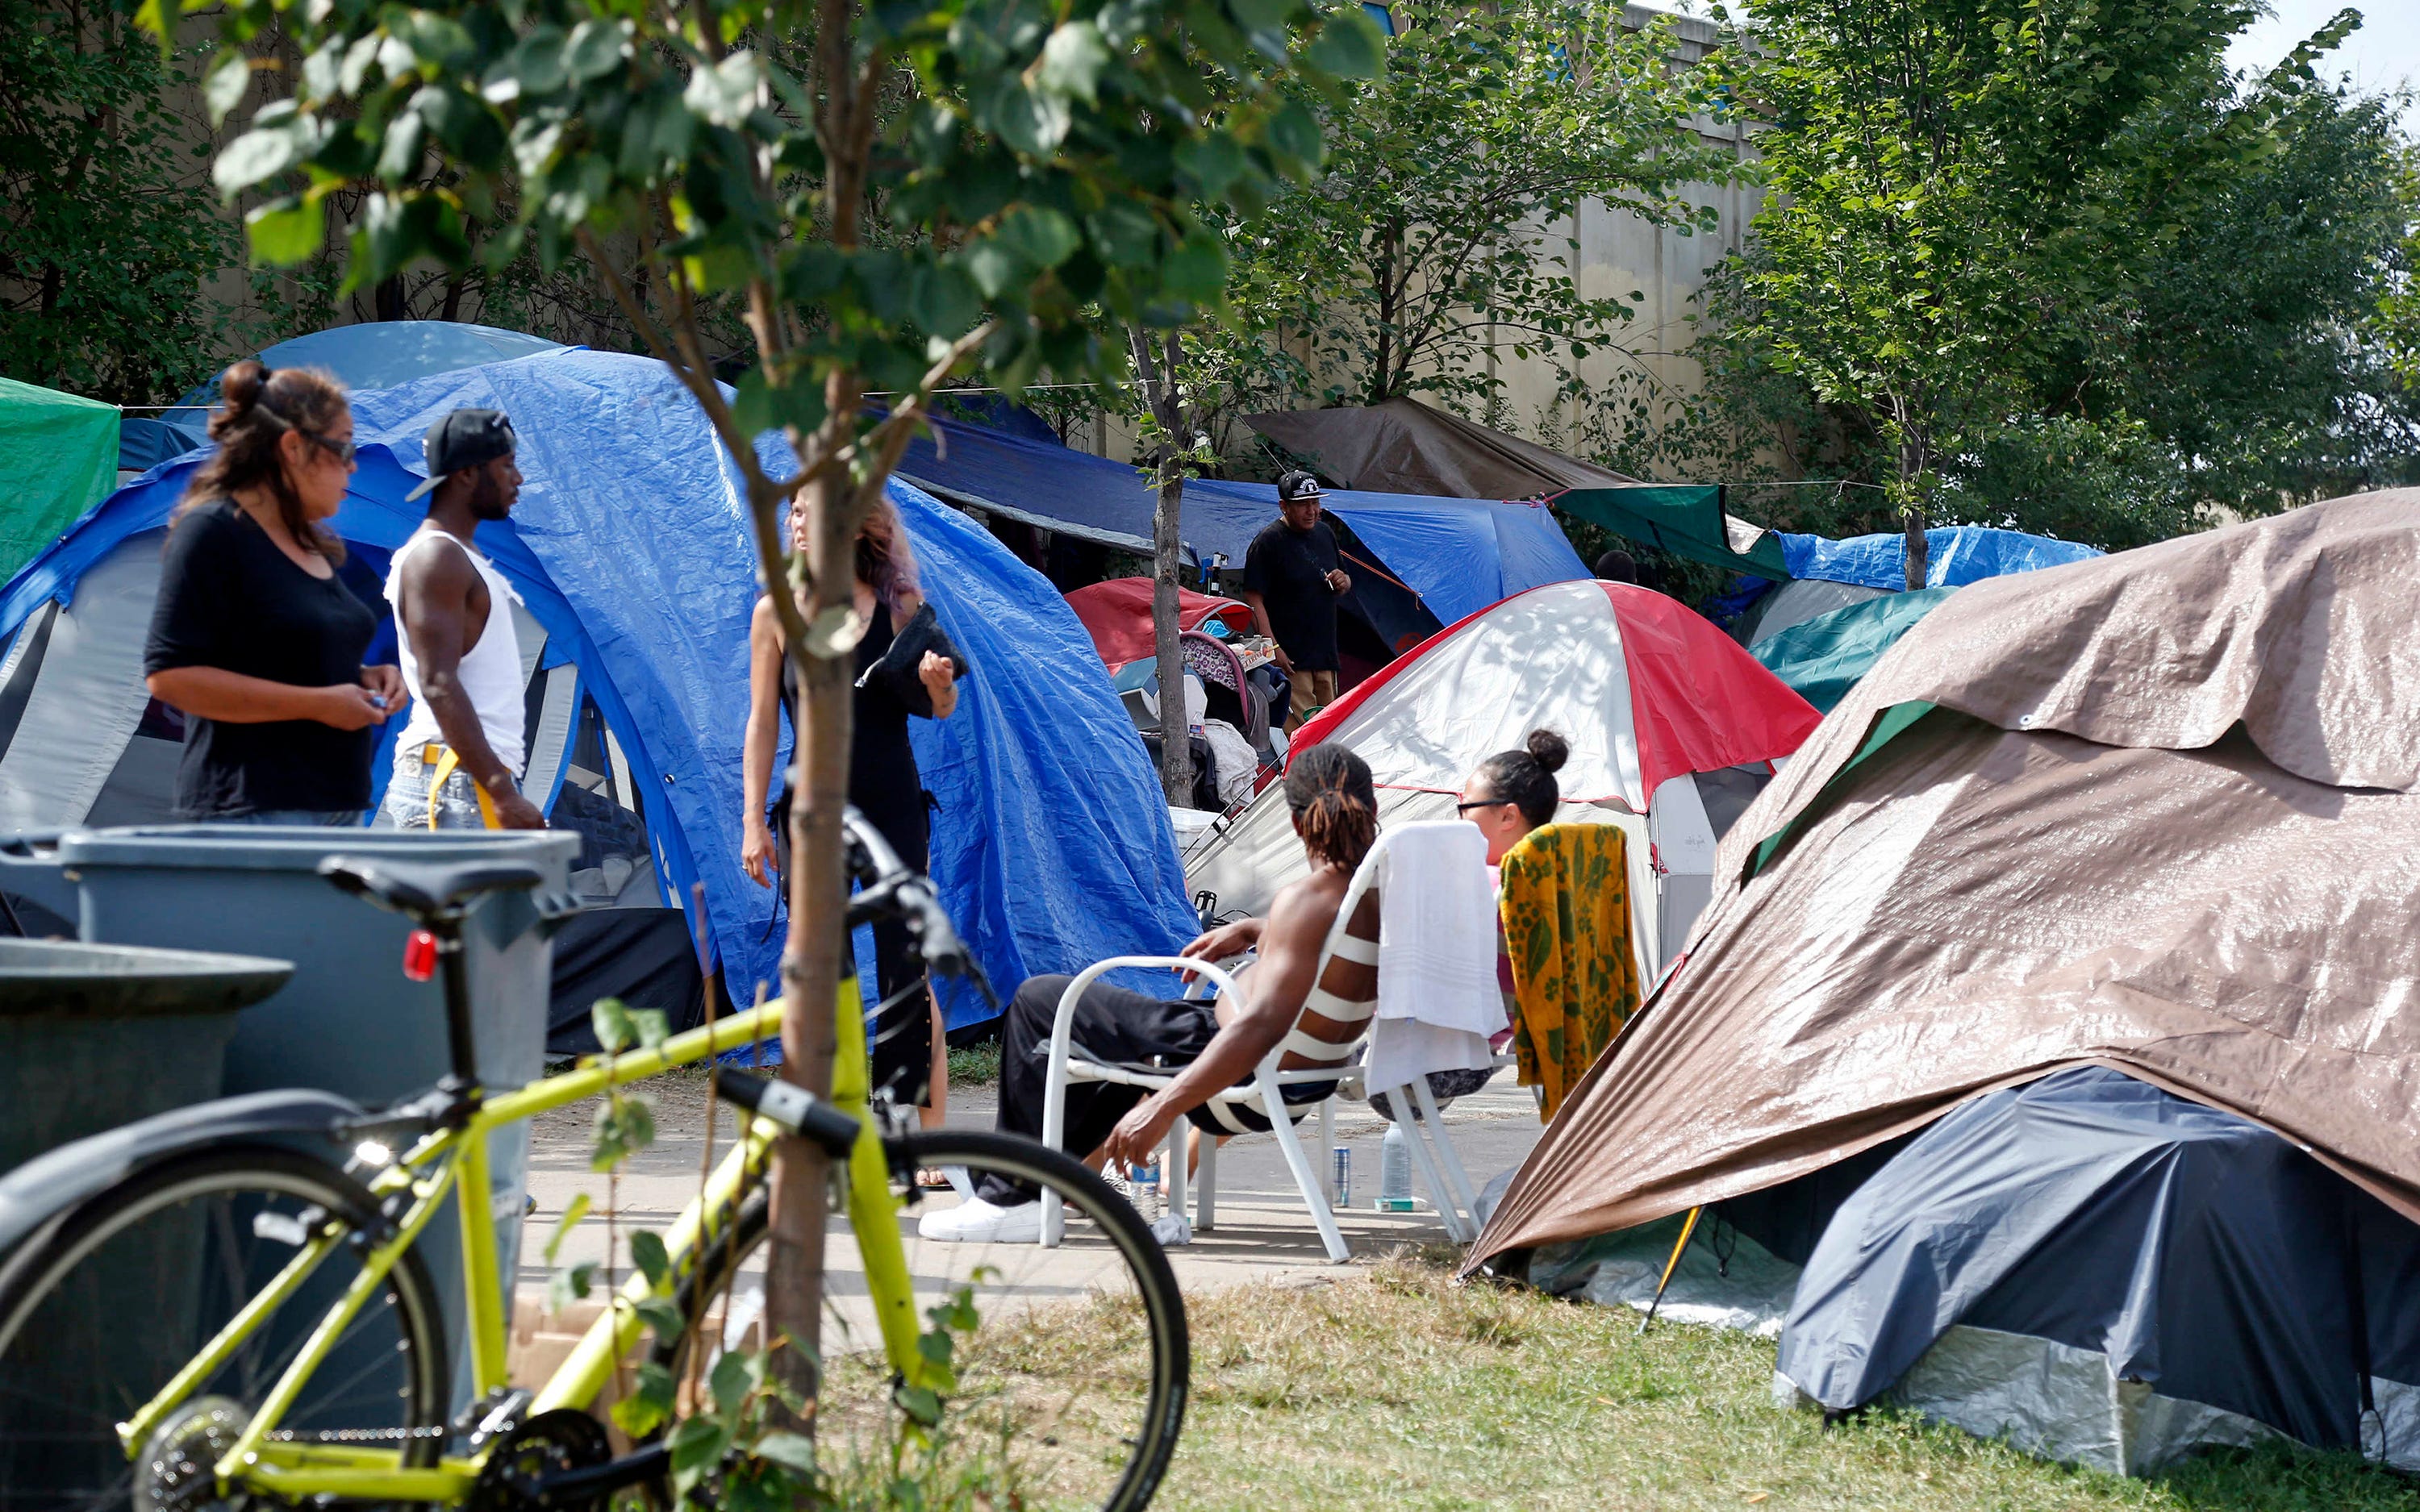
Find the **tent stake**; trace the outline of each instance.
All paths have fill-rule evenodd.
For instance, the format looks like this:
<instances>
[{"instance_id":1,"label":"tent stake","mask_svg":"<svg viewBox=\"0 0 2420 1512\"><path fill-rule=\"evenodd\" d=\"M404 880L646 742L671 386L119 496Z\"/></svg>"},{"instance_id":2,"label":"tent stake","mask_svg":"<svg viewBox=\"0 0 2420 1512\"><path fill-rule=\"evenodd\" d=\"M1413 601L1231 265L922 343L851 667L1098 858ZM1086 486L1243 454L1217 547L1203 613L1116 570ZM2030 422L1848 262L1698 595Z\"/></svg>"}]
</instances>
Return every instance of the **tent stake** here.
<instances>
[{"instance_id":1,"label":"tent stake","mask_svg":"<svg viewBox=\"0 0 2420 1512\"><path fill-rule=\"evenodd\" d=\"M1682 1231L1665 1268L1648 1311L1638 1326L1635 1335L1643 1335L1654 1319L1662 1299L1671 1280L1702 1211L1700 1207L1693 1207L1687 1212Z\"/></svg>"}]
</instances>

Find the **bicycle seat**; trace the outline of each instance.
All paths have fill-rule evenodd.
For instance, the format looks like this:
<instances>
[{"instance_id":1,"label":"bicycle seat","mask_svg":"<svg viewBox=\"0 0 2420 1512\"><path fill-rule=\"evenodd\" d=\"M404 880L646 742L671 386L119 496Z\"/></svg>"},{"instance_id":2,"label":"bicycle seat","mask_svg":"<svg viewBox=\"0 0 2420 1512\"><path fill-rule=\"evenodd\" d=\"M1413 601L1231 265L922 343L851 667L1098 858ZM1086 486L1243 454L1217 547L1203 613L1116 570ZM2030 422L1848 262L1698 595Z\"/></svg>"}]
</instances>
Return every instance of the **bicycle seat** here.
<instances>
[{"instance_id":1,"label":"bicycle seat","mask_svg":"<svg viewBox=\"0 0 2420 1512\"><path fill-rule=\"evenodd\" d=\"M337 855L321 860L318 872L339 888L424 924L456 911L473 900L492 892L532 890L544 879L533 864L510 862L421 863L369 856Z\"/></svg>"}]
</instances>

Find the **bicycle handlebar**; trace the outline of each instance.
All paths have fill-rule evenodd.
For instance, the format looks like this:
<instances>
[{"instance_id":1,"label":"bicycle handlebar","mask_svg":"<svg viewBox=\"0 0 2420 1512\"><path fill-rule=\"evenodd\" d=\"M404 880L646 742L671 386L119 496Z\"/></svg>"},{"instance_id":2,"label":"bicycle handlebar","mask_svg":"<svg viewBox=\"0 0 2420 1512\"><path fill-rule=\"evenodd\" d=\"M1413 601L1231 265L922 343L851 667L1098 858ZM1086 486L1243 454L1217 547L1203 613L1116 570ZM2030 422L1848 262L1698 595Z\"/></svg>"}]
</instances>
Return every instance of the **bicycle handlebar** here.
<instances>
[{"instance_id":1,"label":"bicycle handlebar","mask_svg":"<svg viewBox=\"0 0 2420 1512\"><path fill-rule=\"evenodd\" d=\"M971 982L995 1011L1001 1004L974 957L940 903L928 878L908 869L889 843L853 806L845 811L844 825L851 873L862 888L852 899L845 917L849 929L882 917L904 921L914 938L916 949L928 970L940 975L957 977Z\"/></svg>"}]
</instances>

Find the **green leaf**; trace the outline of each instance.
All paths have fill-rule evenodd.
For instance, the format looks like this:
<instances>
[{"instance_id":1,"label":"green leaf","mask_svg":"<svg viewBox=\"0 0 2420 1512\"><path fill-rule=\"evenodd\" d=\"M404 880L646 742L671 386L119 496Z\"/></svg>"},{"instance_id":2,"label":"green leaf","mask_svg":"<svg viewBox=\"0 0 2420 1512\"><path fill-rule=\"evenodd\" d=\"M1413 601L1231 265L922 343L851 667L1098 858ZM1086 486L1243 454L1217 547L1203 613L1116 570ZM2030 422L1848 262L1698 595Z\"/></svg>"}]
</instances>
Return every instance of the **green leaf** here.
<instances>
[{"instance_id":1,"label":"green leaf","mask_svg":"<svg viewBox=\"0 0 2420 1512\"><path fill-rule=\"evenodd\" d=\"M1265 125L1265 144L1280 169L1300 181L1306 181L1319 168L1325 152L1318 122L1299 101L1288 100L1270 116Z\"/></svg>"},{"instance_id":2,"label":"green leaf","mask_svg":"<svg viewBox=\"0 0 2420 1512\"><path fill-rule=\"evenodd\" d=\"M641 1048L651 1050L659 1048L669 1036L668 1019L664 1011L652 1009L633 1009L626 1011Z\"/></svg>"},{"instance_id":3,"label":"green leaf","mask_svg":"<svg viewBox=\"0 0 2420 1512\"><path fill-rule=\"evenodd\" d=\"M623 64L628 43L620 23L593 18L581 23L570 35L564 60L571 78L584 84L615 70Z\"/></svg>"},{"instance_id":4,"label":"green leaf","mask_svg":"<svg viewBox=\"0 0 2420 1512\"><path fill-rule=\"evenodd\" d=\"M260 206L246 216L247 236L256 263L268 266L288 267L304 261L319 250L325 230L325 215L317 201L289 196Z\"/></svg>"},{"instance_id":5,"label":"green leaf","mask_svg":"<svg viewBox=\"0 0 2420 1512\"><path fill-rule=\"evenodd\" d=\"M963 265L986 298L998 300L1031 280L1032 265L996 238L974 245L963 254Z\"/></svg>"},{"instance_id":6,"label":"green leaf","mask_svg":"<svg viewBox=\"0 0 2420 1512\"><path fill-rule=\"evenodd\" d=\"M1035 158L1047 158L1055 153L1064 139L1073 120L1065 98L1016 85L1003 91L996 106L996 126L1002 139L1014 149Z\"/></svg>"},{"instance_id":7,"label":"green leaf","mask_svg":"<svg viewBox=\"0 0 2420 1512\"><path fill-rule=\"evenodd\" d=\"M915 1422L928 1428L938 1426L941 1418L942 1405L938 1394L924 1387L902 1385L895 1393L895 1400L902 1411Z\"/></svg>"},{"instance_id":8,"label":"green leaf","mask_svg":"<svg viewBox=\"0 0 2420 1512\"><path fill-rule=\"evenodd\" d=\"M548 1305L550 1312L559 1312L574 1300L583 1300L590 1294L597 1266L595 1262L584 1262L564 1270L552 1272L549 1276Z\"/></svg>"},{"instance_id":9,"label":"green leaf","mask_svg":"<svg viewBox=\"0 0 2420 1512\"><path fill-rule=\"evenodd\" d=\"M1024 205L1002 218L999 232L999 239L1032 264L1043 269L1056 267L1073 254L1081 243L1081 235L1073 221L1058 210Z\"/></svg>"},{"instance_id":10,"label":"green leaf","mask_svg":"<svg viewBox=\"0 0 2420 1512\"><path fill-rule=\"evenodd\" d=\"M727 1415L736 1415L761 1377L761 1355L752 1356L738 1350L726 1350L717 1361L709 1377L708 1385L719 1411ZM752 1358L759 1362L752 1370L751 1364Z\"/></svg>"},{"instance_id":11,"label":"green leaf","mask_svg":"<svg viewBox=\"0 0 2420 1512\"><path fill-rule=\"evenodd\" d=\"M669 1296L652 1296L634 1304L634 1312L652 1331L659 1341L667 1343L679 1337L686 1329L687 1318L676 1302Z\"/></svg>"},{"instance_id":12,"label":"green leaf","mask_svg":"<svg viewBox=\"0 0 2420 1512\"><path fill-rule=\"evenodd\" d=\"M809 433L821 424L826 410L822 385L808 377L783 388L772 387L762 366L741 376L734 407L734 419L744 433L752 436L791 426Z\"/></svg>"},{"instance_id":13,"label":"green leaf","mask_svg":"<svg viewBox=\"0 0 2420 1512\"><path fill-rule=\"evenodd\" d=\"M1202 234L1189 239L1168 258L1162 269L1162 281L1171 293L1198 303L1216 303L1224 293L1228 264L1225 249L1218 239Z\"/></svg>"},{"instance_id":14,"label":"green leaf","mask_svg":"<svg viewBox=\"0 0 2420 1512\"><path fill-rule=\"evenodd\" d=\"M223 192L230 195L252 187L293 166L302 156L295 134L289 128L251 130L231 143L213 162L211 179Z\"/></svg>"},{"instance_id":15,"label":"green leaf","mask_svg":"<svg viewBox=\"0 0 2420 1512\"><path fill-rule=\"evenodd\" d=\"M1044 47L1035 81L1044 89L1059 95L1080 99L1089 104L1097 103L1097 84L1102 71L1111 63L1111 55L1097 27L1090 20L1073 20L1056 28Z\"/></svg>"},{"instance_id":16,"label":"green leaf","mask_svg":"<svg viewBox=\"0 0 2420 1512\"><path fill-rule=\"evenodd\" d=\"M802 1475L814 1475L816 1466L813 1442L802 1435L783 1431L768 1432L758 1440L751 1451L756 1458L780 1466Z\"/></svg>"},{"instance_id":17,"label":"green leaf","mask_svg":"<svg viewBox=\"0 0 2420 1512\"><path fill-rule=\"evenodd\" d=\"M983 311L981 294L964 270L948 264L919 265L912 275L909 301L911 316L925 332L951 340L971 328Z\"/></svg>"},{"instance_id":18,"label":"green leaf","mask_svg":"<svg viewBox=\"0 0 2420 1512\"><path fill-rule=\"evenodd\" d=\"M1377 77L1386 63L1386 39L1383 31L1368 13L1357 6L1329 10L1305 55L1309 64L1336 78L1365 79Z\"/></svg>"},{"instance_id":19,"label":"green leaf","mask_svg":"<svg viewBox=\"0 0 2420 1512\"><path fill-rule=\"evenodd\" d=\"M635 1038L627 1006L615 996L597 999L592 1006L592 1030L601 1049L608 1054L620 1054L634 1042Z\"/></svg>"},{"instance_id":20,"label":"green leaf","mask_svg":"<svg viewBox=\"0 0 2420 1512\"><path fill-rule=\"evenodd\" d=\"M706 1417L692 1416L676 1425L670 1437L669 1445L676 1489L685 1493L704 1473L719 1465L731 1442L730 1430L721 1424Z\"/></svg>"},{"instance_id":21,"label":"green leaf","mask_svg":"<svg viewBox=\"0 0 2420 1512\"><path fill-rule=\"evenodd\" d=\"M660 1235L651 1229L633 1232L628 1240L632 1261L656 1290L662 1291L668 1288L671 1278L672 1269L665 1242Z\"/></svg>"},{"instance_id":22,"label":"green leaf","mask_svg":"<svg viewBox=\"0 0 2420 1512\"><path fill-rule=\"evenodd\" d=\"M1173 154L1178 169L1194 180L1195 192L1201 198L1215 199L1221 195L1230 182L1245 170L1249 162L1243 148L1224 131L1213 130L1180 146Z\"/></svg>"},{"instance_id":23,"label":"green leaf","mask_svg":"<svg viewBox=\"0 0 2420 1512\"><path fill-rule=\"evenodd\" d=\"M462 25L449 17L427 10L400 8L388 10L390 32L408 46L418 62L432 72L454 71L467 66L476 54L476 45Z\"/></svg>"},{"instance_id":24,"label":"green leaf","mask_svg":"<svg viewBox=\"0 0 2420 1512\"><path fill-rule=\"evenodd\" d=\"M742 51L730 54L717 65L699 68L691 76L684 92L684 102L691 113L716 126L736 131L742 126L760 100L763 85L762 63L753 53Z\"/></svg>"},{"instance_id":25,"label":"green leaf","mask_svg":"<svg viewBox=\"0 0 2420 1512\"><path fill-rule=\"evenodd\" d=\"M380 145L376 175L383 181L394 183L409 181L418 176L426 140L426 123L416 112L407 110L389 126Z\"/></svg>"},{"instance_id":26,"label":"green leaf","mask_svg":"<svg viewBox=\"0 0 2420 1512\"><path fill-rule=\"evenodd\" d=\"M523 99L551 95L564 87L570 78L565 35L558 27L545 26L532 30L498 66L513 85L512 98ZM500 99L490 88L489 99Z\"/></svg>"},{"instance_id":27,"label":"green leaf","mask_svg":"<svg viewBox=\"0 0 2420 1512\"><path fill-rule=\"evenodd\" d=\"M226 116L240 101L249 85L252 72L249 60L240 51L230 49L221 53L204 78L203 90L210 123L214 128L223 125Z\"/></svg>"},{"instance_id":28,"label":"green leaf","mask_svg":"<svg viewBox=\"0 0 2420 1512\"><path fill-rule=\"evenodd\" d=\"M675 1385L667 1366L650 1360L637 1366L630 1394L614 1403L610 1412L617 1426L633 1439L646 1438L671 1419L675 1398Z\"/></svg>"},{"instance_id":29,"label":"green leaf","mask_svg":"<svg viewBox=\"0 0 2420 1512\"><path fill-rule=\"evenodd\" d=\"M585 1190L575 1194L566 1206L543 1249L544 1260L551 1267L554 1264L562 1246L570 1234L592 1209L592 1197Z\"/></svg>"}]
</instances>

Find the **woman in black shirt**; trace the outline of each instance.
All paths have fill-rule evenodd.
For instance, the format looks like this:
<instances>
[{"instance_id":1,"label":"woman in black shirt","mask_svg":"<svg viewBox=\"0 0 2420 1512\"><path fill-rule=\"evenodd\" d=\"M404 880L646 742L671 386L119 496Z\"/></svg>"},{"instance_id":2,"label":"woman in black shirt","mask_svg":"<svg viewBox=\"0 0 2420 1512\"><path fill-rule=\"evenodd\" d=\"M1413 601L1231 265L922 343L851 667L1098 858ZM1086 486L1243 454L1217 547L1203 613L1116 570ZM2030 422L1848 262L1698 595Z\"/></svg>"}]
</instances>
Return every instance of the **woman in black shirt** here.
<instances>
[{"instance_id":1,"label":"woman in black shirt","mask_svg":"<svg viewBox=\"0 0 2420 1512\"><path fill-rule=\"evenodd\" d=\"M353 465L353 421L344 388L326 373L305 369L269 370L249 360L228 368L209 432L218 450L197 471L172 521L144 663L150 694L187 715L185 744L177 787L177 812L185 819L259 824L356 825L369 807L375 730L404 700L398 668L362 663L379 620L336 574L344 547L321 522L338 512Z\"/></svg>"}]
</instances>

